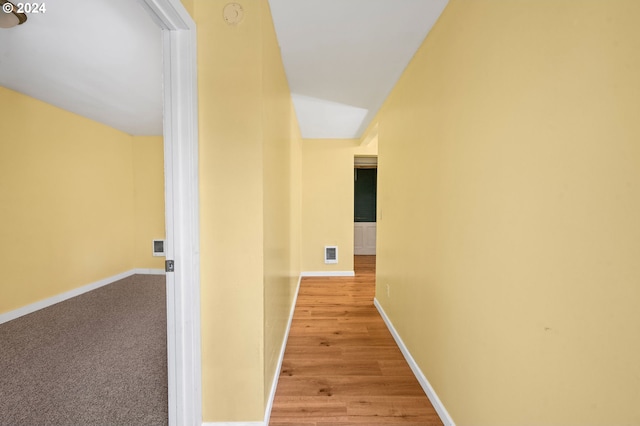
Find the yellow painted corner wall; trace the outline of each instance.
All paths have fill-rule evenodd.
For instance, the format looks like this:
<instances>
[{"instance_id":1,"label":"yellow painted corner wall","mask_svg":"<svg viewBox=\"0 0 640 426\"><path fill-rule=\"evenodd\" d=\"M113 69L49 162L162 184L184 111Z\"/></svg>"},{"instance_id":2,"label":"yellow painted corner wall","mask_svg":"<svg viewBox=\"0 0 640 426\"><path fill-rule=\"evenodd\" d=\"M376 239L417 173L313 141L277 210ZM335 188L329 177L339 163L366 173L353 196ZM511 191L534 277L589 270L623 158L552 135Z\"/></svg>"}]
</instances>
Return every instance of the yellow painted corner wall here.
<instances>
[{"instance_id":1,"label":"yellow painted corner wall","mask_svg":"<svg viewBox=\"0 0 640 426\"><path fill-rule=\"evenodd\" d=\"M289 105L291 115L290 128L290 165L289 163L291 181L290 210L290 260L291 276L299 277L302 270L302 186L302 144L303 142L293 102Z\"/></svg>"},{"instance_id":2,"label":"yellow painted corner wall","mask_svg":"<svg viewBox=\"0 0 640 426\"><path fill-rule=\"evenodd\" d=\"M292 258L299 249L292 242L292 237L299 233L292 222L293 206L297 199L295 189L299 185L300 175L295 169L301 160L300 153L295 151L301 141L299 133L295 132L297 121L292 109L292 102L268 3L264 2L262 9L262 120L263 158L264 284L264 398L266 406L277 371L279 358L289 318L299 276L299 266L292 263Z\"/></svg>"},{"instance_id":3,"label":"yellow painted corner wall","mask_svg":"<svg viewBox=\"0 0 640 426\"><path fill-rule=\"evenodd\" d=\"M354 225L353 218L354 188L353 184L354 170L354 156L359 148L359 141L355 139L304 139L302 145L302 270L306 272L327 271L353 271L353 249ZM324 247L328 245L338 245L338 264L324 264Z\"/></svg>"},{"instance_id":4,"label":"yellow painted corner wall","mask_svg":"<svg viewBox=\"0 0 640 426\"><path fill-rule=\"evenodd\" d=\"M0 236L0 256L8 266L1 284L0 314L128 270L133 269L133 233L134 219L132 137L121 132L5 88L0 87L0 164Z\"/></svg>"},{"instance_id":5,"label":"yellow painted corner wall","mask_svg":"<svg viewBox=\"0 0 640 426\"><path fill-rule=\"evenodd\" d=\"M223 18L223 8L228 2L224 0L195 0L193 10L198 40L200 223L203 417L204 421L259 421L264 419L264 384L263 225L262 77L261 28L263 2L257 0L243 1L244 19L239 25L228 25Z\"/></svg>"},{"instance_id":6,"label":"yellow painted corner wall","mask_svg":"<svg viewBox=\"0 0 640 426\"><path fill-rule=\"evenodd\" d=\"M640 284L640 119L639 3L634 0L589 1L557 0L516 1L488 0L476 1L452 0L392 92L379 117L379 197L377 298L458 426L640 424Z\"/></svg>"},{"instance_id":7,"label":"yellow painted corner wall","mask_svg":"<svg viewBox=\"0 0 640 426\"><path fill-rule=\"evenodd\" d=\"M133 142L134 213L135 215L134 224L135 239L134 244L134 264L135 268L152 269L164 269L164 257L153 256L152 239L165 239L165 221L164 182L164 163L163 140L162 136L135 136L131 138Z\"/></svg>"},{"instance_id":8,"label":"yellow painted corner wall","mask_svg":"<svg viewBox=\"0 0 640 426\"><path fill-rule=\"evenodd\" d=\"M180 0L180 1L192 18L195 16L195 4L197 0Z\"/></svg>"}]
</instances>

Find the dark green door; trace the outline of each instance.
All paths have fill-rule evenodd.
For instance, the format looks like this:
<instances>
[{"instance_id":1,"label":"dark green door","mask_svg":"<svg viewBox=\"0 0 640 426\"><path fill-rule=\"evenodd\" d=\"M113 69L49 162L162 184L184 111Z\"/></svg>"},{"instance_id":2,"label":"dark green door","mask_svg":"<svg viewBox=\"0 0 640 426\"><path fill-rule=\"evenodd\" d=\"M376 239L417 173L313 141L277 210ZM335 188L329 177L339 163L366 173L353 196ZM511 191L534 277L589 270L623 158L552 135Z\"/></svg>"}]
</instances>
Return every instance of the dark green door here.
<instances>
[{"instance_id":1,"label":"dark green door","mask_svg":"<svg viewBox=\"0 0 640 426\"><path fill-rule=\"evenodd\" d=\"M360 169L356 168L354 172L354 222L376 222L376 199L377 177L377 169L373 168L367 169Z\"/></svg>"}]
</instances>

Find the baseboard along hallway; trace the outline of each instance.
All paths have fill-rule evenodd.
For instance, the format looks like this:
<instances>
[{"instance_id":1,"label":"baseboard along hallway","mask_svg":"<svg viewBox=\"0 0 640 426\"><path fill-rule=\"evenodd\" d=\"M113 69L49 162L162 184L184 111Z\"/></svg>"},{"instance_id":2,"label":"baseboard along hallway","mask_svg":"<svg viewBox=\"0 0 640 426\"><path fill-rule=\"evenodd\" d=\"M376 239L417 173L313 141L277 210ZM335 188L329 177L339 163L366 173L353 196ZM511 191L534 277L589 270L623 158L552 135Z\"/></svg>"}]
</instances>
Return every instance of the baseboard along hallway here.
<instances>
[{"instance_id":1,"label":"baseboard along hallway","mask_svg":"<svg viewBox=\"0 0 640 426\"><path fill-rule=\"evenodd\" d=\"M373 303L375 292L375 256L355 256L355 277L306 277L302 279L270 419L269 426L330 426L398 425L417 426L443 425L440 419L406 361Z\"/></svg>"}]
</instances>

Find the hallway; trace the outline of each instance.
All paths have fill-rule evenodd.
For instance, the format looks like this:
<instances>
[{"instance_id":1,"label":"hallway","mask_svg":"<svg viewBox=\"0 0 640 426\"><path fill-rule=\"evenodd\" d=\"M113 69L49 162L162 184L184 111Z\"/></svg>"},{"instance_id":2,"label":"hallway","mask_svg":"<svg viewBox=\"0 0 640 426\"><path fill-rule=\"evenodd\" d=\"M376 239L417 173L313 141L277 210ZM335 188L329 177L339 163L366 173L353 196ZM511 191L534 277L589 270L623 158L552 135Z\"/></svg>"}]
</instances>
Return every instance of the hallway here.
<instances>
[{"instance_id":1,"label":"hallway","mask_svg":"<svg viewBox=\"0 0 640 426\"><path fill-rule=\"evenodd\" d=\"M270 420L270 426L388 425L423 426L442 424L373 304L375 292L375 256L354 256L356 277L304 278L301 284Z\"/></svg>"}]
</instances>

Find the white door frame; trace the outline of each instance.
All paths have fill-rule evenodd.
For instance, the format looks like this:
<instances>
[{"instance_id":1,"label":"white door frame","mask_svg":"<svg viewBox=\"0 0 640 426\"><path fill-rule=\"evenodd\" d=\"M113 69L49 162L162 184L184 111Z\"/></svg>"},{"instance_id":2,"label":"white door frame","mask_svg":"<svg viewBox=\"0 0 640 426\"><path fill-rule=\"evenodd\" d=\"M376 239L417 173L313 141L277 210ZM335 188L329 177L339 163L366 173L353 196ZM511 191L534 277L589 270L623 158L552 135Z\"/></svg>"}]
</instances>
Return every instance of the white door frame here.
<instances>
[{"instance_id":1,"label":"white door frame","mask_svg":"<svg viewBox=\"0 0 640 426\"><path fill-rule=\"evenodd\" d=\"M170 425L200 426L202 422L201 362L200 341L200 294L198 168L197 74L196 25L179 0L139 0L162 30L163 44L164 122L164 147L166 258L175 261L175 272L166 273L167 301L168 410Z\"/></svg>"}]
</instances>

